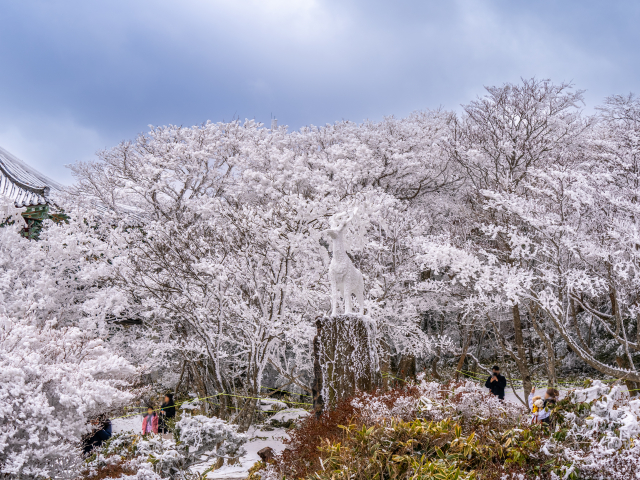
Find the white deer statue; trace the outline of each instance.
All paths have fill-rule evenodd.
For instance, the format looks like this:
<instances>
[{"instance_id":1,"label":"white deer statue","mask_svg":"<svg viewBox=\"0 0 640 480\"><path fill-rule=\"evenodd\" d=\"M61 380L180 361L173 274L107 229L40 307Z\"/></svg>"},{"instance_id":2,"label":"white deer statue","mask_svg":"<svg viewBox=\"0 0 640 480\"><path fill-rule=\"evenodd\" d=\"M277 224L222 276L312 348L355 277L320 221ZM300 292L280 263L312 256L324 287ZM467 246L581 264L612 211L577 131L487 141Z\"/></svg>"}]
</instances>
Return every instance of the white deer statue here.
<instances>
[{"instance_id":1,"label":"white deer statue","mask_svg":"<svg viewBox=\"0 0 640 480\"><path fill-rule=\"evenodd\" d=\"M360 314L364 314L364 283L362 273L354 266L345 249L344 236L344 232L345 228L357 212L357 208L350 216L345 212L335 214L330 220L331 228L324 231L331 237L333 245L333 251L329 269L331 288L332 316L337 315L339 294L343 297L345 304L345 314L352 314L352 294L354 294L358 302L359 310Z\"/></svg>"}]
</instances>

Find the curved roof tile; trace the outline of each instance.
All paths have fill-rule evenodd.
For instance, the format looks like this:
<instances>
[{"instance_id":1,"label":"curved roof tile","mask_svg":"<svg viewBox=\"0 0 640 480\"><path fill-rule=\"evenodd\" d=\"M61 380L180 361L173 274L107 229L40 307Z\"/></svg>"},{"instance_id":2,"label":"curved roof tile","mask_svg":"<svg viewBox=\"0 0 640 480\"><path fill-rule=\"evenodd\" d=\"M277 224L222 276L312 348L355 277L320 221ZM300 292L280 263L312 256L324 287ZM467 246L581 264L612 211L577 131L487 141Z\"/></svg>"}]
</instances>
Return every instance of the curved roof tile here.
<instances>
[{"instance_id":1,"label":"curved roof tile","mask_svg":"<svg viewBox=\"0 0 640 480\"><path fill-rule=\"evenodd\" d=\"M4 149L0 147L0 194L7 196L15 202L17 207L42 204L51 204L50 194L55 191L59 191L63 189L62 185L40 173Z\"/></svg>"}]
</instances>

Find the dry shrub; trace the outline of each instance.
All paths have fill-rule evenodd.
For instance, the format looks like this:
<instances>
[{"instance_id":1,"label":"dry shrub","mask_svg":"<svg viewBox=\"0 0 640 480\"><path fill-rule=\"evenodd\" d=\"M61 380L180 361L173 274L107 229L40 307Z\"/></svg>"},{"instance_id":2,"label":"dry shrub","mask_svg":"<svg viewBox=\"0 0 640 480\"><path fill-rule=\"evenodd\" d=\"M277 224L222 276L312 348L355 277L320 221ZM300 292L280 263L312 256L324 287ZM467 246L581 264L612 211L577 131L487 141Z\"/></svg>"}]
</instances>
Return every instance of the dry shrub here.
<instances>
[{"instance_id":1,"label":"dry shrub","mask_svg":"<svg viewBox=\"0 0 640 480\"><path fill-rule=\"evenodd\" d=\"M255 479L367 480L372 477L390 480L406 480L413 478L512 480L565 478L570 479L581 478L599 480L636 478L640 469L640 446L636 439L640 428L637 421L640 403L616 404L616 386L607 394L587 402L573 400L569 397L558 402L552 414L552 425L531 425L529 412L520 405L501 402L470 382L441 384L423 381L417 385L386 392L362 393L339 404L335 410L325 413L321 418L305 420L292 435L288 450L277 458L275 463L256 472Z\"/></svg>"},{"instance_id":2,"label":"dry shrub","mask_svg":"<svg viewBox=\"0 0 640 480\"><path fill-rule=\"evenodd\" d=\"M523 410L518 406L511 407L487 395L475 386L464 382L442 384L423 382L417 385L408 385L388 391L363 392L341 402L332 410L326 412L318 418L312 417L303 420L295 430L291 431L287 447L262 474L262 478L280 478L295 479L308 478L323 471L322 458L326 469L331 456L326 446L350 443L351 437L355 431L375 427L375 431L384 436L379 427L406 428L399 424L420 419L424 422L440 422L446 419L459 427L459 435L470 435L473 431L476 441L482 443L498 445L507 439L502 435L495 435L499 431L506 432L520 425ZM487 466L486 478L494 478L494 474L517 473L520 469L518 462L508 465L499 465L515 452L510 447L492 461L479 461L474 467L483 470ZM414 444L431 444L446 450L434 437L428 442L424 439L413 438ZM420 402L426 398L434 402L433 409L424 409ZM440 438L444 444L451 440L452 433L448 433ZM395 440L404 441L402 435ZM360 465L354 471L362 470Z\"/></svg>"},{"instance_id":3,"label":"dry shrub","mask_svg":"<svg viewBox=\"0 0 640 480\"><path fill-rule=\"evenodd\" d=\"M125 475L132 475L136 473L130 466L126 465L124 458L121 462L102 465L94 469L83 471L78 480L101 480L109 478L119 478Z\"/></svg>"},{"instance_id":4,"label":"dry shrub","mask_svg":"<svg viewBox=\"0 0 640 480\"><path fill-rule=\"evenodd\" d=\"M336 408L325 412L317 418L313 416L308 417L301 421L297 428L289 432L290 438L286 441L287 447L282 453L274 458L273 468L288 478L296 479L306 477L321 468L318 449L325 438L332 442L340 440L343 432L339 425L347 425L357 420L356 409L348 398L339 403Z\"/></svg>"},{"instance_id":5,"label":"dry shrub","mask_svg":"<svg viewBox=\"0 0 640 480\"><path fill-rule=\"evenodd\" d=\"M413 406L421 391L413 385L388 391L377 391L370 393L362 392L353 397L342 400L334 409L325 412L317 418L312 416L304 419L297 428L289 432L290 438L286 441L287 447L281 454L275 457L273 467L279 474L292 479L305 478L321 468L319 453L319 447L328 440L332 443L340 440L344 435L344 430L339 426L354 425L368 425L378 421L377 415L371 415L371 409L365 408L376 403L391 411L406 398L411 398ZM401 418L415 415L415 407L410 412L408 408L403 410Z\"/></svg>"}]
</instances>

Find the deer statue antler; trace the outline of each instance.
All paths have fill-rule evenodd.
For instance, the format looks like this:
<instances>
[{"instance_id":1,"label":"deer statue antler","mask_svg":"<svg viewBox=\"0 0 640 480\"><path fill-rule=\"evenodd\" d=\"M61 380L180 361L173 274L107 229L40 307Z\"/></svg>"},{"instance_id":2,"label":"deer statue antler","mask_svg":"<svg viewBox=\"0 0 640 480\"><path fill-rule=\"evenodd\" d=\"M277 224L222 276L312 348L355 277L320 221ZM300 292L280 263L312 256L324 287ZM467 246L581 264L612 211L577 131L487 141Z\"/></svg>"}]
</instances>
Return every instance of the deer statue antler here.
<instances>
[{"instance_id":1,"label":"deer statue antler","mask_svg":"<svg viewBox=\"0 0 640 480\"><path fill-rule=\"evenodd\" d=\"M357 213L358 211L358 207L356 207L353 211L348 217L346 221L346 223L347 223L351 222Z\"/></svg>"}]
</instances>

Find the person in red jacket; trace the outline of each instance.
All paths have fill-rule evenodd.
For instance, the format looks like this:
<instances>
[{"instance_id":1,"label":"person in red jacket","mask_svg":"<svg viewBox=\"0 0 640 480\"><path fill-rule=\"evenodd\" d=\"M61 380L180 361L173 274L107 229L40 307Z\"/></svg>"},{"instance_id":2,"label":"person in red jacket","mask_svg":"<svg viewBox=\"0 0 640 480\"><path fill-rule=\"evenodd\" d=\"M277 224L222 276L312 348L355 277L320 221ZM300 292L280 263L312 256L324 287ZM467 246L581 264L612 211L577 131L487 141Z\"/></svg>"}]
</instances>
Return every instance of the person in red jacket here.
<instances>
[{"instance_id":1,"label":"person in red jacket","mask_svg":"<svg viewBox=\"0 0 640 480\"><path fill-rule=\"evenodd\" d=\"M147 415L143 418L142 427L142 434L145 435L151 433L158 433L158 421L159 419L157 414L152 406L149 406Z\"/></svg>"}]
</instances>

